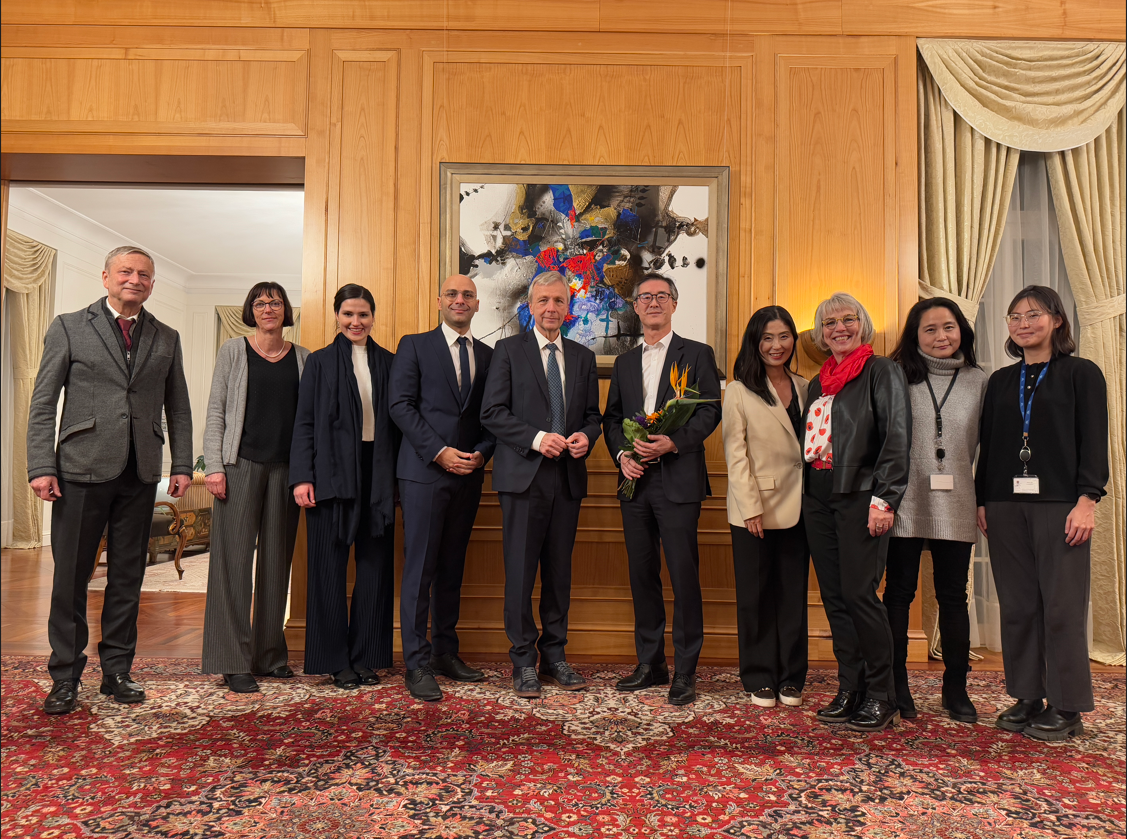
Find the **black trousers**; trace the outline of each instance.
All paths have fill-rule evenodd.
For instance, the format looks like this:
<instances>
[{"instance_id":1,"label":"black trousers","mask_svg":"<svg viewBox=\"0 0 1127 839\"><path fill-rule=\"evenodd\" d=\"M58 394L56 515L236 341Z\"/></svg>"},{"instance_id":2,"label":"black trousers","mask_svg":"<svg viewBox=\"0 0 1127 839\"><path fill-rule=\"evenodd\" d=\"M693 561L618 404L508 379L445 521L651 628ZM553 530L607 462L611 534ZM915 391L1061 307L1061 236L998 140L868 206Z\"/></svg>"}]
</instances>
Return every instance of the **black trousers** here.
<instances>
[{"instance_id":1,"label":"black trousers","mask_svg":"<svg viewBox=\"0 0 1127 839\"><path fill-rule=\"evenodd\" d=\"M1019 699L1046 698L1053 707L1066 711L1092 711L1094 707L1086 631L1091 575L1090 540L1079 546L1069 546L1065 541L1065 520L1075 504L1066 502L1027 501L987 503L986 512L992 569L999 600L1004 667L1008 694Z\"/></svg>"},{"instance_id":2,"label":"black trousers","mask_svg":"<svg viewBox=\"0 0 1127 839\"><path fill-rule=\"evenodd\" d=\"M284 629L292 559L300 513L288 484L289 462L262 463L241 458L226 467L227 498L214 502L202 652L202 672L214 674L267 673L288 663L288 650Z\"/></svg>"},{"instance_id":3,"label":"black trousers","mask_svg":"<svg viewBox=\"0 0 1127 839\"><path fill-rule=\"evenodd\" d=\"M582 500L571 498L565 462L543 458L529 488L521 493L498 493L503 519L503 541L505 576L504 622L507 635L511 643L510 658L515 667L536 666L538 649L542 662L551 663L564 660L570 602L572 554ZM533 614L532 595L539 568L541 587L539 610L541 623L539 637Z\"/></svg>"},{"instance_id":4,"label":"black trousers","mask_svg":"<svg viewBox=\"0 0 1127 839\"><path fill-rule=\"evenodd\" d=\"M107 532L107 581L101 617L102 639L97 646L103 674L129 673L135 656L140 592L144 577L157 485L142 482L138 477L135 453L131 444L126 469L117 477L107 482L73 482L58 478L61 497L53 503L51 512L54 571L47 633L52 650L48 670L53 680L81 678L87 659L85 651L90 635L87 620L87 586L97 560L97 549L103 532Z\"/></svg>"},{"instance_id":5,"label":"black trousers","mask_svg":"<svg viewBox=\"0 0 1127 839\"><path fill-rule=\"evenodd\" d=\"M871 698L893 702L895 698L892 670L892 636L886 611L877 593L885 568L889 536L871 537L867 528L871 491L837 494L832 491L832 471L807 469L807 491L803 498L804 521L823 603L830 624L841 689L866 692Z\"/></svg>"},{"instance_id":6,"label":"black trousers","mask_svg":"<svg viewBox=\"0 0 1127 839\"><path fill-rule=\"evenodd\" d=\"M973 543L930 539L926 542L932 554L934 587L939 608L939 626L945 670L955 673L966 673L969 668L970 628L967 598L967 582ZM920 571L920 561L925 542L923 538L890 538L888 551L885 589L883 599L893 637L893 666L898 671L906 671L909 611L916 592Z\"/></svg>"},{"instance_id":7,"label":"black trousers","mask_svg":"<svg viewBox=\"0 0 1127 839\"><path fill-rule=\"evenodd\" d=\"M390 525L379 535L372 535L370 515L371 444L365 443L362 451L361 514L354 544L350 546L339 537L335 506L354 502L320 501L306 512L308 556L307 624L304 669L307 674L336 673L354 664L374 670L390 667L392 662L394 591L394 525ZM356 572L350 607L347 589L347 569L350 547L354 549Z\"/></svg>"},{"instance_id":8,"label":"black trousers","mask_svg":"<svg viewBox=\"0 0 1127 839\"><path fill-rule=\"evenodd\" d=\"M699 579L699 555L697 533L701 502L677 503L669 500L664 490L660 464L652 464L637 484L633 499L621 502L624 536L628 555L630 583L635 617L635 644L639 663L653 665L666 663L665 644L666 615L663 586L660 575L663 547L674 598L673 631L674 671L683 674L695 674L704 635L702 594Z\"/></svg>"},{"instance_id":9,"label":"black trousers","mask_svg":"<svg viewBox=\"0 0 1127 839\"><path fill-rule=\"evenodd\" d=\"M466 476L447 475L429 484L400 479L399 484L404 526L404 563L401 586L400 623L404 659L407 669L416 669L428 663L430 655L458 654L459 644L456 630L460 609L460 595L467 548L478 509L482 490L481 474L477 473ZM427 639L428 619L431 631L431 640Z\"/></svg>"},{"instance_id":10,"label":"black trousers","mask_svg":"<svg viewBox=\"0 0 1127 839\"><path fill-rule=\"evenodd\" d=\"M767 687L776 691L785 686L804 688L808 667L808 617L807 594L810 561L804 522L800 521L796 526L784 529L765 529L763 538L751 534L746 527L731 525L734 563L740 677L745 690L752 691Z\"/></svg>"}]
</instances>

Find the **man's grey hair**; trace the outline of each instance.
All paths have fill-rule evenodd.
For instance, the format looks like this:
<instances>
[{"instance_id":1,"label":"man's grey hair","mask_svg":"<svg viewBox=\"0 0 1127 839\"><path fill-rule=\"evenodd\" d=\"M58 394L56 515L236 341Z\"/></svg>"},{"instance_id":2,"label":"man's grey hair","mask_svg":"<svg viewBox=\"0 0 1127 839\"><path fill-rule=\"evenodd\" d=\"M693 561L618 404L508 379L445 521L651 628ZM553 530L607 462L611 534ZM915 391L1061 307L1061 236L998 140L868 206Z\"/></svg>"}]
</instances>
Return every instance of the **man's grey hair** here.
<instances>
[{"instance_id":1,"label":"man's grey hair","mask_svg":"<svg viewBox=\"0 0 1127 839\"><path fill-rule=\"evenodd\" d=\"M111 273L111 268L113 263L117 258L133 254L141 255L148 259L153 267L153 277L156 274L155 261L150 253L139 247L126 245L114 249L109 252L105 258L104 269L107 274Z\"/></svg>"},{"instance_id":2,"label":"man's grey hair","mask_svg":"<svg viewBox=\"0 0 1127 839\"><path fill-rule=\"evenodd\" d=\"M678 290L673 280L666 276L656 273L649 273L636 282L632 291L632 300L636 300L639 287L646 282L655 281L660 281L668 284L669 292L674 302L678 301Z\"/></svg>"},{"instance_id":3,"label":"man's grey hair","mask_svg":"<svg viewBox=\"0 0 1127 839\"><path fill-rule=\"evenodd\" d=\"M830 314L852 312L857 316L860 322L862 343L871 343L875 334L874 324L869 314L856 298L846 292L836 292L818 305L814 319L813 336L814 342L818 349L828 354L832 351L824 338L821 324Z\"/></svg>"},{"instance_id":4,"label":"man's grey hair","mask_svg":"<svg viewBox=\"0 0 1127 839\"><path fill-rule=\"evenodd\" d=\"M534 290L539 287L543 287L553 285L557 283L562 283L567 291L569 302L571 294L571 287L565 276L559 272L555 271L549 271L540 274L533 278L529 286L528 293L528 301L531 303L533 299Z\"/></svg>"}]
</instances>

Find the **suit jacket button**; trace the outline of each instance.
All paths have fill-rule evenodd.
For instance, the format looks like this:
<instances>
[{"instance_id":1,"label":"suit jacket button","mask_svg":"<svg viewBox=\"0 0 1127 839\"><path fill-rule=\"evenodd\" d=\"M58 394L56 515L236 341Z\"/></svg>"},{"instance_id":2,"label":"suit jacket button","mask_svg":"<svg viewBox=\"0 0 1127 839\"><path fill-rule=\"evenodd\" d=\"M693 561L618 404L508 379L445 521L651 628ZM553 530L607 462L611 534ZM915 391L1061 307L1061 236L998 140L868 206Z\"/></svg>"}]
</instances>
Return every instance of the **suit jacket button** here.
<instances>
[{"instance_id":1,"label":"suit jacket button","mask_svg":"<svg viewBox=\"0 0 1127 839\"><path fill-rule=\"evenodd\" d=\"M122 419L127 419L128 417L128 415L123 413L121 416Z\"/></svg>"}]
</instances>

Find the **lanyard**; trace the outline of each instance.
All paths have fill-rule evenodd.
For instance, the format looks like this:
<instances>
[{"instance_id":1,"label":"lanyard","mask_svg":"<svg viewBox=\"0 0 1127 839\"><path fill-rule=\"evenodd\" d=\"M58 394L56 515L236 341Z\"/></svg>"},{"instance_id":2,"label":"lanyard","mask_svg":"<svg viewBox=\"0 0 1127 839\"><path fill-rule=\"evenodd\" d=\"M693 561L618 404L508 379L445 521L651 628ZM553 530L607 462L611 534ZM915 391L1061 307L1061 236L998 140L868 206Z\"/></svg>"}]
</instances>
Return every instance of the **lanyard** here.
<instances>
[{"instance_id":1,"label":"lanyard","mask_svg":"<svg viewBox=\"0 0 1127 839\"><path fill-rule=\"evenodd\" d=\"M935 392L930 381L930 376L924 376L935 411L936 435L936 457L939 462L939 466L942 468L946 452L943 443L943 425L941 412L956 382L960 367L956 368L941 401L937 399Z\"/></svg>"},{"instance_id":2,"label":"lanyard","mask_svg":"<svg viewBox=\"0 0 1127 839\"><path fill-rule=\"evenodd\" d=\"M1023 463L1023 475L1028 477L1028 463L1031 458L1031 451L1028 445L1028 441L1030 430L1033 396L1047 373L1049 362L1046 363L1033 386L1027 403L1025 398L1027 365L1023 359L1021 367L1019 390L1019 407L1023 422L1023 444L1018 456Z\"/></svg>"}]
</instances>

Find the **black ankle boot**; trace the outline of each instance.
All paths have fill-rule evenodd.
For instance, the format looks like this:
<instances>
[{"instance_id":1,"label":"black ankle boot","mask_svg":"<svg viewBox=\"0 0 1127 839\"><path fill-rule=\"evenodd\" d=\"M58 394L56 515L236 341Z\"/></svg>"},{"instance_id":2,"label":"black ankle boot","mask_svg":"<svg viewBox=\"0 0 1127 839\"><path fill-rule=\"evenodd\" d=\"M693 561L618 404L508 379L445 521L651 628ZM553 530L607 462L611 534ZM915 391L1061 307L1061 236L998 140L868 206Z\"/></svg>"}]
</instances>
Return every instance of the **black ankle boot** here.
<instances>
[{"instance_id":1,"label":"black ankle boot","mask_svg":"<svg viewBox=\"0 0 1127 839\"><path fill-rule=\"evenodd\" d=\"M977 710L970 699L966 689L966 673L965 669L958 670L948 669L944 672L942 692L942 706L948 713L949 718L956 721L967 723L976 723L978 719Z\"/></svg>"},{"instance_id":2,"label":"black ankle boot","mask_svg":"<svg viewBox=\"0 0 1127 839\"><path fill-rule=\"evenodd\" d=\"M893 670L895 693L895 703L902 719L913 719L919 716L910 690L907 667L894 666Z\"/></svg>"}]
</instances>

